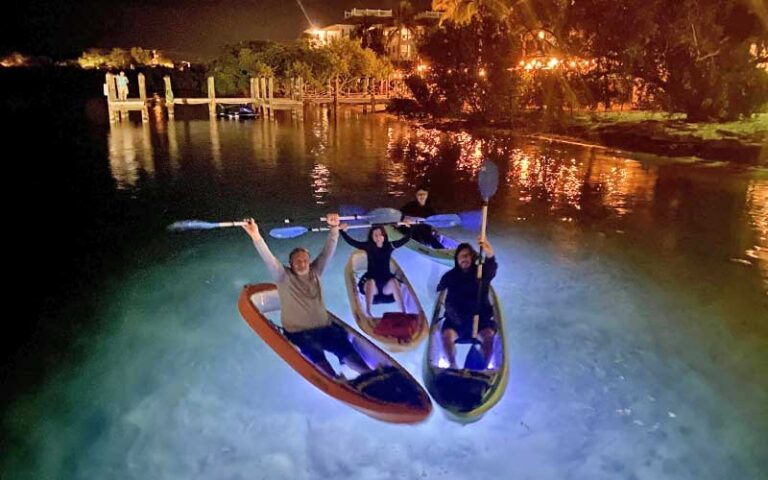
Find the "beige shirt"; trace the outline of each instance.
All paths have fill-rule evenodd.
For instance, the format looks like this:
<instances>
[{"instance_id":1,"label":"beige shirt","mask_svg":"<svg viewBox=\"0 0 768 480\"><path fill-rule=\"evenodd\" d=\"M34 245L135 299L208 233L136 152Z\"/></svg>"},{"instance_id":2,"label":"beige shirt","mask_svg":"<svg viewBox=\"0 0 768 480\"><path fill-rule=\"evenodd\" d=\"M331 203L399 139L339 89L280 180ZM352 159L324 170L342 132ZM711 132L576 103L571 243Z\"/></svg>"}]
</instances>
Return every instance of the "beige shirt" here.
<instances>
[{"instance_id":1,"label":"beige shirt","mask_svg":"<svg viewBox=\"0 0 768 480\"><path fill-rule=\"evenodd\" d=\"M311 262L308 275L299 276L292 269L281 264L272 254L263 238L254 242L255 247L268 268L273 279L277 285L281 306L281 322L286 331L294 332L327 326L331 323L323 301L320 279L326 265L334 255L338 240L339 232L338 228L332 228L329 233L322 252Z\"/></svg>"}]
</instances>

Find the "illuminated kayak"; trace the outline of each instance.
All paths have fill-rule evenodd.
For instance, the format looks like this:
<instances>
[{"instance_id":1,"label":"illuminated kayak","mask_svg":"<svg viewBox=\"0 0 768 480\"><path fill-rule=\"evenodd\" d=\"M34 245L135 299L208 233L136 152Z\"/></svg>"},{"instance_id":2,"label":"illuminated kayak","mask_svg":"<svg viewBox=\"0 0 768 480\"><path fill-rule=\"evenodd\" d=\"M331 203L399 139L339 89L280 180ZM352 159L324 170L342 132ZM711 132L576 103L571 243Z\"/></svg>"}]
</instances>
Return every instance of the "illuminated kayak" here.
<instances>
[{"instance_id":1,"label":"illuminated kayak","mask_svg":"<svg viewBox=\"0 0 768 480\"><path fill-rule=\"evenodd\" d=\"M454 256L456 247L459 245L459 242L439 232L435 232L438 240L444 248L435 248L429 245L424 244L412 239L405 244L406 247L422 254L434 261L450 267L454 267ZM385 226L390 241L395 241L403 237L402 233L392 226Z\"/></svg>"},{"instance_id":2,"label":"illuminated kayak","mask_svg":"<svg viewBox=\"0 0 768 480\"><path fill-rule=\"evenodd\" d=\"M429 329L428 319L421 305L411 284L394 258L390 259L390 270L395 276L399 283L406 314L402 314L391 296L377 296L381 300L385 300L390 310L381 316L368 317L365 308L365 297L360 291L358 285L359 280L367 270L367 256L364 251L356 250L350 256L345 268L344 277L349 300L353 315L359 327L368 335L382 344L390 351L399 352L411 350L420 344L427 336ZM381 307L374 307L374 316ZM377 304L376 296L373 304Z\"/></svg>"},{"instance_id":3,"label":"illuminated kayak","mask_svg":"<svg viewBox=\"0 0 768 480\"><path fill-rule=\"evenodd\" d=\"M272 284L256 284L244 286L239 299L238 306L242 316L255 332L289 365L313 385L330 396L376 419L393 423L418 423L427 418L432 410L431 402L426 392L412 376L392 358L362 335L329 312L330 321L340 326L347 332L347 337L362 358L373 370L349 380L331 376L303 355L296 346L287 339L280 327L267 318L266 314L279 311L280 305L276 286Z\"/></svg>"},{"instance_id":4,"label":"illuminated kayak","mask_svg":"<svg viewBox=\"0 0 768 480\"><path fill-rule=\"evenodd\" d=\"M423 371L425 386L436 403L442 407L450 419L463 423L470 423L478 420L500 400L505 391L508 379L508 358L503 315L495 289L490 288L491 303L498 329L494 339L493 353L487 365L483 365L482 353L479 346L470 346L463 367L459 369L449 368L449 362L444 350L442 342L441 329L444 318L445 291L441 292L436 302L435 309L430 328L430 332ZM457 360L461 360L464 354L462 348L457 348Z\"/></svg>"}]
</instances>

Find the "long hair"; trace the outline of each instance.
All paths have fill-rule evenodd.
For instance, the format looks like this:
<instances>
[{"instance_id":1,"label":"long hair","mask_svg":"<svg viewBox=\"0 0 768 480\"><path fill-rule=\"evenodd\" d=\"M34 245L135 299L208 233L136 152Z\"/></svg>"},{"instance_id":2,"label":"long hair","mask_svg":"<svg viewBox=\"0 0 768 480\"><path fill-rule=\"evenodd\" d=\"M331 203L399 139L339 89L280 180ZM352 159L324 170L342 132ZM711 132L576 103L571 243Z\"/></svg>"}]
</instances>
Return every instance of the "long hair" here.
<instances>
[{"instance_id":1,"label":"long hair","mask_svg":"<svg viewBox=\"0 0 768 480\"><path fill-rule=\"evenodd\" d=\"M374 231L378 229L379 230L381 231L384 237L384 245L386 245L389 241L387 233L385 228L381 225L376 225L372 226L368 233L367 241L371 244L374 244L373 235Z\"/></svg>"},{"instance_id":2,"label":"long hair","mask_svg":"<svg viewBox=\"0 0 768 480\"><path fill-rule=\"evenodd\" d=\"M454 256L454 266L458 268L458 259L459 253L463 250L468 249L472 257L472 263L476 262L478 257L478 253L471 244L465 242L458 245L455 251Z\"/></svg>"}]
</instances>

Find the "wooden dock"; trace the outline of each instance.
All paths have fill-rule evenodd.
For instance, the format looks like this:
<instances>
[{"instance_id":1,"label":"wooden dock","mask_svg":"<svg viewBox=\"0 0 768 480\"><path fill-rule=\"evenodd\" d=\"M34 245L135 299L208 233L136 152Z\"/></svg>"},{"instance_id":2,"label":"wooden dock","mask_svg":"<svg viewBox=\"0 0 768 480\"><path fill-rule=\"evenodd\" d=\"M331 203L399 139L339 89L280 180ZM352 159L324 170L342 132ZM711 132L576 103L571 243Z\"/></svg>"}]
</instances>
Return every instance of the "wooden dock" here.
<instances>
[{"instance_id":1,"label":"wooden dock","mask_svg":"<svg viewBox=\"0 0 768 480\"><path fill-rule=\"evenodd\" d=\"M335 109L339 106L358 105L363 107L364 113L369 109L374 112L377 105L387 105L391 99L389 89L381 81L377 89L375 82L364 78L362 92L343 92L339 87L338 79L332 87L330 81L325 93L309 93L305 91L304 84L301 78L291 79L287 97L274 97L274 78L250 78L250 97L216 97L214 77L207 77L208 96L201 98L175 98L169 76L165 76L165 95L162 104L167 111L168 119L174 119L175 105L208 105L210 118L217 118L217 105L251 105L254 110L260 112L262 118L274 118L274 110L291 110L299 116L304 116L301 112L306 105L332 105ZM142 121L149 121L149 102L147 98L144 74L138 74L139 97L119 101L117 93L117 75L107 73L105 88L110 124L127 119L128 111L141 111Z\"/></svg>"}]
</instances>

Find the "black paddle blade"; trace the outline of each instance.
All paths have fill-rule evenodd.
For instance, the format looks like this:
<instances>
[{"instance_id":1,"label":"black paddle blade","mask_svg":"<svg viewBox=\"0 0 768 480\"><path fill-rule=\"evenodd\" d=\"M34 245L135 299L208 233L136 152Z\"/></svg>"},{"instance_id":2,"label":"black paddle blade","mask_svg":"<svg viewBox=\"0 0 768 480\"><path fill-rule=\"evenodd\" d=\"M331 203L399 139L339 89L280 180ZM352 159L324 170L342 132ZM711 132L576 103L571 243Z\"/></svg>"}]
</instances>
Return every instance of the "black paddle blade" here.
<instances>
[{"instance_id":1,"label":"black paddle blade","mask_svg":"<svg viewBox=\"0 0 768 480\"><path fill-rule=\"evenodd\" d=\"M498 180L499 174L497 165L489 160L485 160L481 166L478 175L478 182L481 195L484 201L486 201L494 195L498 187Z\"/></svg>"}]
</instances>

